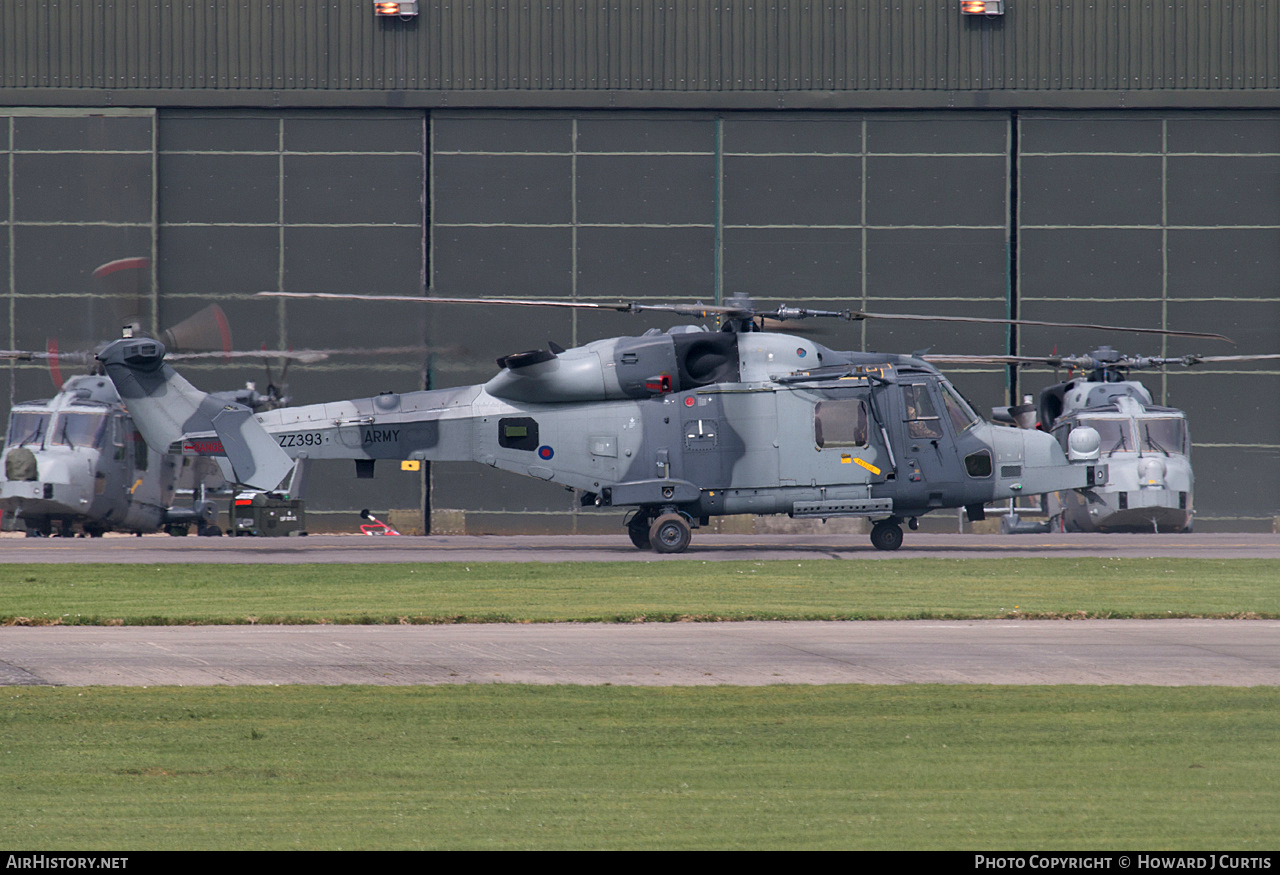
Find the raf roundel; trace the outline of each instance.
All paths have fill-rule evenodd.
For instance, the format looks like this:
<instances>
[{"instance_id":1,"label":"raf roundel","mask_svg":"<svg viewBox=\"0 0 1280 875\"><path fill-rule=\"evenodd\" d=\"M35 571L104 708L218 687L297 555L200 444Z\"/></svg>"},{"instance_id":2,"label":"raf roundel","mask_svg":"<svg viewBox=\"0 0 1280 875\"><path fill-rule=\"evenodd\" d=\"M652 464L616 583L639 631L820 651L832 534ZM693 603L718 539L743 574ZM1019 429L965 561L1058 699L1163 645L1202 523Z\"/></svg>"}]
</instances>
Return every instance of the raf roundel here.
<instances>
[{"instance_id":1,"label":"raf roundel","mask_svg":"<svg viewBox=\"0 0 1280 875\"><path fill-rule=\"evenodd\" d=\"M802 358L806 356L807 352L805 348L801 347L796 350L797 357Z\"/></svg>"},{"instance_id":2,"label":"raf roundel","mask_svg":"<svg viewBox=\"0 0 1280 875\"><path fill-rule=\"evenodd\" d=\"M543 445L537 451L540 458L544 460L549 460L553 458L554 454L553 448L548 445Z\"/></svg>"}]
</instances>

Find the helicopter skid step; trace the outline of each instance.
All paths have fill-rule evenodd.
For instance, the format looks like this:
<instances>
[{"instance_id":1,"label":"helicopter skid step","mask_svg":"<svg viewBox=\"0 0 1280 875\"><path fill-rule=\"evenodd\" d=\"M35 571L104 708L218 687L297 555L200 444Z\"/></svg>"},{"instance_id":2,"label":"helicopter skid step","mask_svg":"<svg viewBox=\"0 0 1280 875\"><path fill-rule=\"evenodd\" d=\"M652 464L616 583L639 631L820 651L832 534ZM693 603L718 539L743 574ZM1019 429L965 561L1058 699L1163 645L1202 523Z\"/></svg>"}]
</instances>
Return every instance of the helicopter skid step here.
<instances>
[{"instance_id":1,"label":"helicopter skid step","mask_svg":"<svg viewBox=\"0 0 1280 875\"><path fill-rule=\"evenodd\" d=\"M809 502L794 502L791 514L792 518L823 518L877 516L892 514L894 501L890 498Z\"/></svg>"}]
</instances>

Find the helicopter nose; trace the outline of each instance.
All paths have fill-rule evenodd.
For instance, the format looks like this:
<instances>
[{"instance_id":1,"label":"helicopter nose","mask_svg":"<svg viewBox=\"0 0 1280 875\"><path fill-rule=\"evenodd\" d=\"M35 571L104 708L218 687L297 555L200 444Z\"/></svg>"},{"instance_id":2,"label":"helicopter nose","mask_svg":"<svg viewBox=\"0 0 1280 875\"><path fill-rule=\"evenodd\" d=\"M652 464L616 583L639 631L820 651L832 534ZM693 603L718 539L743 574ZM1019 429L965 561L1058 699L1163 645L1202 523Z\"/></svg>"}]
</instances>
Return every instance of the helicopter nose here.
<instances>
[{"instance_id":1,"label":"helicopter nose","mask_svg":"<svg viewBox=\"0 0 1280 875\"><path fill-rule=\"evenodd\" d=\"M1163 459L1152 457L1144 457L1138 461L1138 480L1140 488L1164 488L1167 469Z\"/></svg>"}]
</instances>

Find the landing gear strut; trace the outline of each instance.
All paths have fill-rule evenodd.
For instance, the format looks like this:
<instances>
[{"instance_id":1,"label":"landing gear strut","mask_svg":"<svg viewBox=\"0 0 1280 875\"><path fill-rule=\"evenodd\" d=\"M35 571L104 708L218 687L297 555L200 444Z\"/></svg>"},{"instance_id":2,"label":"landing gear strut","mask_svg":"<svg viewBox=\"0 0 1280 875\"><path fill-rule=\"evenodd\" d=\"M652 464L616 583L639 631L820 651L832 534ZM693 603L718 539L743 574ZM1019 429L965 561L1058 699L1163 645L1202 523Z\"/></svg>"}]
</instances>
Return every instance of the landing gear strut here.
<instances>
[{"instance_id":1,"label":"landing gear strut","mask_svg":"<svg viewBox=\"0 0 1280 875\"><path fill-rule=\"evenodd\" d=\"M878 550L890 551L897 550L903 543L903 533L901 527L893 517L876 523L873 528L870 536L872 544Z\"/></svg>"}]
</instances>

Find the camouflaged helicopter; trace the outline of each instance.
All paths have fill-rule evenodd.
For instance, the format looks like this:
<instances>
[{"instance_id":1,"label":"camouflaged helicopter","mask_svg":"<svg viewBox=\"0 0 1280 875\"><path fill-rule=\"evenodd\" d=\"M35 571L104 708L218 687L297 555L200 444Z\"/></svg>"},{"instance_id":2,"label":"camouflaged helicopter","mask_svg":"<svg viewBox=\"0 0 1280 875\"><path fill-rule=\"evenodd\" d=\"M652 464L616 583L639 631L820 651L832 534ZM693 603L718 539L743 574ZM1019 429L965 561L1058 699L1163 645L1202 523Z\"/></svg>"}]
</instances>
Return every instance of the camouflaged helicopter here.
<instances>
[{"instance_id":1,"label":"camouflaged helicopter","mask_svg":"<svg viewBox=\"0 0 1280 875\"><path fill-rule=\"evenodd\" d=\"M57 391L53 397L19 402L11 408L3 454L3 477L0 481L0 505L7 527L22 529L30 536L101 536L104 532L151 533L220 535L216 503L206 495L227 485L214 459L182 458L148 448L110 380L90 369L64 379L63 370L97 365L90 352L64 349L51 337L44 351L0 350L0 359L44 362ZM315 360L325 353L232 352L230 327L220 307L212 304L160 333L166 346L177 351L175 360L287 357ZM114 321L124 322L136 332L150 283L151 264L148 258L124 258L104 264L92 272L95 293ZM250 383L243 389L214 393L219 400L261 410L290 403L272 383L263 394ZM182 494L190 494L190 503L177 501Z\"/></svg>"},{"instance_id":2,"label":"camouflaged helicopter","mask_svg":"<svg viewBox=\"0 0 1280 875\"><path fill-rule=\"evenodd\" d=\"M1026 429L1038 429L1049 433L1066 449L1074 431L1086 428L1098 432L1102 460L1108 466L1109 479L1089 490L1061 490L1043 495L1042 508L1048 520L1039 523L1010 514L1002 520L1002 531L1013 534L1052 531L1116 533L1136 532L1173 533L1190 532L1194 524L1194 486L1188 418L1183 410L1154 404L1151 393L1140 381L1129 379L1129 371L1215 363L1236 363L1280 358L1274 354L1255 355L1156 357L1123 355L1107 345L1083 356L925 356L933 364L1001 364L1018 367L1038 365L1069 369L1070 378L1041 390L1037 404L1028 395L1022 406L993 409L993 418Z\"/></svg>"},{"instance_id":3,"label":"camouflaged helicopter","mask_svg":"<svg viewBox=\"0 0 1280 875\"><path fill-rule=\"evenodd\" d=\"M880 314L785 307L762 309L743 296L722 305L693 305L400 297L268 292L263 296L571 308L625 312L656 311L722 322L719 331L694 324L601 340L567 350L558 345L502 356L497 374L486 383L279 409L257 414L242 405L226 404L198 390L165 363L165 345L153 339L125 337L98 353L148 444L167 453L222 459L237 481L262 490L274 489L298 459L354 459L358 476L370 477L377 460L471 461L573 488L584 506L634 509L624 523L633 545L666 554L686 551L693 531L720 514L787 514L796 518L866 517L874 521L870 541L879 550L896 550L921 515L964 506L971 519L981 519L985 502L1014 496L1094 488L1108 481L1098 431L1084 426L1074 429L1066 446L1043 432L994 425L981 417L938 369L917 356L836 351L799 336L763 331L765 322L824 317L853 321L877 318L1046 325L1210 337L1217 335L1017 320Z\"/></svg>"}]
</instances>

